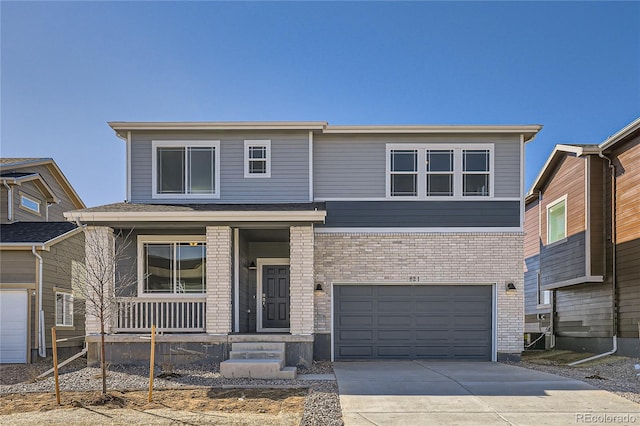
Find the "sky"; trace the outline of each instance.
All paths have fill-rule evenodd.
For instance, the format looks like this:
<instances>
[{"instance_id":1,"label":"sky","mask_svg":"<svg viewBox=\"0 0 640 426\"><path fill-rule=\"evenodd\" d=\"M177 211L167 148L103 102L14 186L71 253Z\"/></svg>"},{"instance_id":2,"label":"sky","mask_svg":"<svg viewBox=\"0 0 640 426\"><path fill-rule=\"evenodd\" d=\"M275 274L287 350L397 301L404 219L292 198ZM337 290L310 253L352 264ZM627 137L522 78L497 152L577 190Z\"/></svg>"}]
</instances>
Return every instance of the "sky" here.
<instances>
[{"instance_id":1,"label":"sky","mask_svg":"<svg viewBox=\"0 0 640 426\"><path fill-rule=\"evenodd\" d=\"M53 157L88 207L125 200L125 145L108 126L107 121L191 121L315 120L338 124L542 124L544 128L526 150L526 189L531 185L556 143L599 143L640 116L640 2L188 2L54 2L0 2L0 156L5 157Z\"/></svg>"}]
</instances>

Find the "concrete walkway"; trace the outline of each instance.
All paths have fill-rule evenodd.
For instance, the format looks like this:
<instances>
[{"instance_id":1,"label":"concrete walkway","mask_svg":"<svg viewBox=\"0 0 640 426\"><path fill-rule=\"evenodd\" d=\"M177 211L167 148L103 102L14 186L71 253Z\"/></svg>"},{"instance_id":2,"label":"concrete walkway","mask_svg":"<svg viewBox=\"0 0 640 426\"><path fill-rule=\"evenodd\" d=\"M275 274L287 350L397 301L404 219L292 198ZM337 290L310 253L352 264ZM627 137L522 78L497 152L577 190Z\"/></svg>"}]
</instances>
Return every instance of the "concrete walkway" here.
<instances>
[{"instance_id":1,"label":"concrete walkway","mask_svg":"<svg viewBox=\"0 0 640 426\"><path fill-rule=\"evenodd\" d=\"M382 361L378 362L334 362L334 371L338 383L343 417L346 426L362 425L536 425L607 424L640 424L640 405L576 380L518 367L498 363L480 362Z\"/></svg>"}]
</instances>

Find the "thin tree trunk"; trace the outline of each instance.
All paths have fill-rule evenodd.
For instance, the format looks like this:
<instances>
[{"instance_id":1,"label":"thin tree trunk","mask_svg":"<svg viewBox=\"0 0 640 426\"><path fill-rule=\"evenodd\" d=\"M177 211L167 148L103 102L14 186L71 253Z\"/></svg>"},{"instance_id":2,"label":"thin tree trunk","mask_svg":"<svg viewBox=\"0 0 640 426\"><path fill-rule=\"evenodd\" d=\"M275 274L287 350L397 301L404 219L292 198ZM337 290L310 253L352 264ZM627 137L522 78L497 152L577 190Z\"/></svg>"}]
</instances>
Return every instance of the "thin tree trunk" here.
<instances>
[{"instance_id":1,"label":"thin tree trunk","mask_svg":"<svg viewBox=\"0 0 640 426\"><path fill-rule=\"evenodd\" d=\"M101 320L101 360L102 382L102 393L105 394L107 393L106 370L105 349L105 335L104 320Z\"/></svg>"}]
</instances>

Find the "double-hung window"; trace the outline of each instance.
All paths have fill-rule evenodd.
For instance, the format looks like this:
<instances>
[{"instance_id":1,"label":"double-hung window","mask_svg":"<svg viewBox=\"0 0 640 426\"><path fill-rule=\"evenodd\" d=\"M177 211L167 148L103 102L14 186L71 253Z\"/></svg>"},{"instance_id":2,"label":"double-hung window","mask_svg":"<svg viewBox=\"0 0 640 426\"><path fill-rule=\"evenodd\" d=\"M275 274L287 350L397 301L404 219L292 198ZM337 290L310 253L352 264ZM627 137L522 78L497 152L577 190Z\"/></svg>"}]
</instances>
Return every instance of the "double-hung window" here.
<instances>
[{"instance_id":1,"label":"double-hung window","mask_svg":"<svg viewBox=\"0 0 640 426\"><path fill-rule=\"evenodd\" d=\"M153 198L219 198L219 155L220 145L219 141L153 141L152 145L153 153Z\"/></svg>"},{"instance_id":2,"label":"double-hung window","mask_svg":"<svg viewBox=\"0 0 640 426\"><path fill-rule=\"evenodd\" d=\"M59 292L55 292L55 304L56 326L73 326L73 296L71 293Z\"/></svg>"},{"instance_id":3,"label":"double-hung window","mask_svg":"<svg viewBox=\"0 0 640 426\"><path fill-rule=\"evenodd\" d=\"M140 236L138 242L138 254L139 288L141 294L202 294L206 292L206 245L203 237L199 236L170 237L148 236Z\"/></svg>"},{"instance_id":4,"label":"double-hung window","mask_svg":"<svg viewBox=\"0 0 640 426\"><path fill-rule=\"evenodd\" d=\"M452 199L459 200L475 197L493 197L493 144L387 144L387 188L386 197L391 198L398 198L402 197L422 200L437 199L441 200Z\"/></svg>"},{"instance_id":5,"label":"double-hung window","mask_svg":"<svg viewBox=\"0 0 640 426\"><path fill-rule=\"evenodd\" d=\"M567 225L566 196L547 204L547 245L565 239L567 234L566 231Z\"/></svg>"},{"instance_id":6,"label":"double-hung window","mask_svg":"<svg viewBox=\"0 0 640 426\"><path fill-rule=\"evenodd\" d=\"M271 140L244 140L244 178L267 178L271 177Z\"/></svg>"}]
</instances>

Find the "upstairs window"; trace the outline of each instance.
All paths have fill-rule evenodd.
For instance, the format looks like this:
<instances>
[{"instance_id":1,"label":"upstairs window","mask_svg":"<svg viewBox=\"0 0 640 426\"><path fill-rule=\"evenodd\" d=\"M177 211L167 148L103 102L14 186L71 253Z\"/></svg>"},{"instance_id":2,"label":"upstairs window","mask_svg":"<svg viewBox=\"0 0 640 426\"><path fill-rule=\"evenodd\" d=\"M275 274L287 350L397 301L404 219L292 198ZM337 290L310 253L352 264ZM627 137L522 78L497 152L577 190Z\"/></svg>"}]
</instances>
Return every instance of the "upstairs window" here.
<instances>
[{"instance_id":1,"label":"upstairs window","mask_svg":"<svg viewBox=\"0 0 640 426\"><path fill-rule=\"evenodd\" d=\"M565 239L567 235L566 232L567 225L566 204L566 195L560 199L554 201L547 205L547 227L548 235L547 244L549 244Z\"/></svg>"},{"instance_id":2,"label":"upstairs window","mask_svg":"<svg viewBox=\"0 0 640 426\"><path fill-rule=\"evenodd\" d=\"M244 145L244 178L267 178L271 177L271 140L245 140Z\"/></svg>"},{"instance_id":3,"label":"upstairs window","mask_svg":"<svg viewBox=\"0 0 640 426\"><path fill-rule=\"evenodd\" d=\"M404 197L422 200L434 199L443 200L449 199L458 200L474 197L493 197L493 145L485 144L461 144L457 145L435 144L387 144L387 198L394 198Z\"/></svg>"},{"instance_id":4,"label":"upstairs window","mask_svg":"<svg viewBox=\"0 0 640 426\"><path fill-rule=\"evenodd\" d=\"M141 253L139 269L141 281L141 289L143 294L202 294L206 292L206 247L202 237L192 236L194 237L177 237L175 241L170 241L164 237L156 238L152 237L140 238L139 243L139 253Z\"/></svg>"},{"instance_id":5,"label":"upstairs window","mask_svg":"<svg viewBox=\"0 0 640 426\"><path fill-rule=\"evenodd\" d=\"M40 201L21 193L20 196L20 207L29 211L36 214L40 214Z\"/></svg>"},{"instance_id":6,"label":"upstairs window","mask_svg":"<svg viewBox=\"0 0 640 426\"><path fill-rule=\"evenodd\" d=\"M187 142L165 141L153 141L153 176L154 198L180 198L184 197L199 198L219 198L219 141L191 141Z\"/></svg>"}]
</instances>

